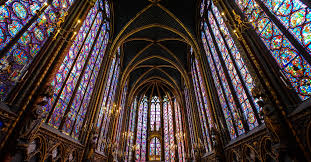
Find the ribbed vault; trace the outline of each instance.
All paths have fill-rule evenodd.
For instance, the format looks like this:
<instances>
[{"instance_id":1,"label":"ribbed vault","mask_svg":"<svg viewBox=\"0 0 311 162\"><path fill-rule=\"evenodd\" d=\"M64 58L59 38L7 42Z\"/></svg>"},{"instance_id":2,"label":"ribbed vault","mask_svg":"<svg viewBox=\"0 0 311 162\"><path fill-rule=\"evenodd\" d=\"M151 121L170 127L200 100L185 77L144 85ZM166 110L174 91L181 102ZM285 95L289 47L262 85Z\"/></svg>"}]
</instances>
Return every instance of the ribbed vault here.
<instances>
[{"instance_id":1,"label":"ribbed vault","mask_svg":"<svg viewBox=\"0 0 311 162\"><path fill-rule=\"evenodd\" d=\"M174 11L186 22L185 24L166 8L173 7L172 4L182 3L184 6L188 6L190 10L195 11L195 2L183 2L151 1L143 0L135 8L142 8L134 14L134 9L128 9L132 4L128 2L117 1L115 7L116 11L116 15L128 15L115 20L116 27L113 29L118 32L112 44L110 53L114 54L119 48L123 57L122 64L122 69L120 86L119 90L123 90L126 83L128 83L129 91L129 96L128 101L131 101L131 97L145 93L151 93L152 86L161 87L159 91L162 93L169 93L180 99L182 91L184 85L189 86L190 82L187 72L189 55L191 47L196 51L199 51L193 35L195 25L194 25L193 15L187 15L187 13L196 13L194 12L188 12L184 13L174 7ZM129 18L130 14L134 17ZM124 20L128 20L127 24ZM123 93L120 91L119 94Z\"/></svg>"}]
</instances>

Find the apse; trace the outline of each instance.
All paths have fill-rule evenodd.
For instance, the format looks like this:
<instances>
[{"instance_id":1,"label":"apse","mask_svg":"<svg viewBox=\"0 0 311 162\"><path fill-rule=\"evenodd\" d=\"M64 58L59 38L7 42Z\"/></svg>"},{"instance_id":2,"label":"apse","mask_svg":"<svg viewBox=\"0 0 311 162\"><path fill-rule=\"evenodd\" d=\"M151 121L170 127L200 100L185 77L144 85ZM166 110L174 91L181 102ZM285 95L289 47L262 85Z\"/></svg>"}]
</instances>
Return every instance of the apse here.
<instances>
[{"instance_id":1,"label":"apse","mask_svg":"<svg viewBox=\"0 0 311 162\"><path fill-rule=\"evenodd\" d=\"M185 135L184 130L185 126L182 118L185 118L181 114L181 108L179 103L180 99L167 89L167 87L158 81L153 81L144 86L144 88L139 92L133 98L129 113L130 113L128 123L128 131L122 134L126 137L126 153L125 155L126 161L131 161L135 158L137 160L144 161L148 159L152 161L155 160L162 160L169 161L175 159L176 156L181 159L185 159Z\"/></svg>"}]
</instances>

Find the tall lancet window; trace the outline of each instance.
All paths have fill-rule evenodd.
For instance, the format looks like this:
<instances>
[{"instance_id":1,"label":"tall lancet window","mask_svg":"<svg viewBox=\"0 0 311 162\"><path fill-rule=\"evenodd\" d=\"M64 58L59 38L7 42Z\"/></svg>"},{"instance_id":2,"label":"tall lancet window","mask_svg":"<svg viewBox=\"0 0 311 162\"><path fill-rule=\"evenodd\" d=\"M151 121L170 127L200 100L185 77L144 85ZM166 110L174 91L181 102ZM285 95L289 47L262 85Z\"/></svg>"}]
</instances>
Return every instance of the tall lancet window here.
<instances>
[{"instance_id":1,"label":"tall lancet window","mask_svg":"<svg viewBox=\"0 0 311 162\"><path fill-rule=\"evenodd\" d=\"M160 141L157 137L153 137L150 141L149 159L150 160L161 160L161 145Z\"/></svg>"},{"instance_id":2,"label":"tall lancet window","mask_svg":"<svg viewBox=\"0 0 311 162\"><path fill-rule=\"evenodd\" d=\"M105 147L105 142L104 144L103 140L107 140L107 135L110 121L113 111L116 110L116 104L114 103L115 97L116 88L119 81L120 67L120 52L118 49L118 52L115 57L114 57L110 66L109 71L106 82L105 88L103 94L104 92L102 103L97 122L97 128L99 131L99 136L97 144L97 150L101 152L103 152Z\"/></svg>"},{"instance_id":3,"label":"tall lancet window","mask_svg":"<svg viewBox=\"0 0 311 162\"><path fill-rule=\"evenodd\" d=\"M180 105L176 99L171 99L167 96L161 97L158 92L157 94L153 96L151 95L149 100L145 95L139 102L136 97L132 104L132 108L130 111L128 123L128 137L126 141L125 154L125 161L145 161L147 160L151 161L155 160L174 161L177 159L180 161L185 161L185 142L184 123L182 114L182 109ZM135 152L135 156L132 156L132 152ZM163 160L162 155L165 155ZM134 105L138 104L138 106Z\"/></svg>"},{"instance_id":4,"label":"tall lancet window","mask_svg":"<svg viewBox=\"0 0 311 162\"><path fill-rule=\"evenodd\" d=\"M310 58L311 50L311 25L310 18L311 14L310 5L309 7L299 0L280 0L276 1L260 0L248 0L250 1L235 0L238 7L242 12L246 20L251 23L254 29L262 41L270 52L270 55L274 58L275 62L279 67L281 72L285 75L284 79L288 81L295 90L301 99L301 100L305 100L309 98L311 94L311 85L310 62L305 59Z\"/></svg>"},{"instance_id":5,"label":"tall lancet window","mask_svg":"<svg viewBox=\"0 0 311 162\"><path fill-rule=\"evenodd\" d=\"M187 85L184 85L185 89L184 87L185 101L186 107L185 109L187 113L186 118L187 116L188 121L188 125L190 136L190 137L194 137L195 130L194 129L193 122L194 124L193 114L191 108L192 107L191 104L191 100L189 95L189 91L187 87L185 86ZM194 138L190 138L191 142L190 140L189 143L193 144L195 143Z\"/></svg>"},{"instance_id":6,"label":"tall lancet window","mask_svg":"<svg viewBox=\"0 0 311 162\"><path fill-rule=\"evenodd\" d=\"M211 151L211 142L209 129L210 130L212 126L212 124L209 109L207 92L205 88L205 84L203 79L202 78L201 70L199 69L198 62L195 58L192 62L192 75L195 91L196 98L197 102L198 110L200 118L202 132L203 134L203 140L205 148L207 152Z\"/></svg>"},{"instance_id":7,"label":"tall lancet window","mask_svg":"<svg viewBox=\"0 0 311 162\"><path fill-rule=\"evenodd\" d=\"M8 0L5 4L0 6L0 52L5 54L0 60L0 100L5 100L7 96L18 82L21 80L26 73L29 67L47 40L52 34L56 28L54 24L65 14L73 3L74 0L54 0L49 5L47 0L36 0L18 1Z\"/></svg>"},{"instance_id":8,"label":"tall lancet window","mask_svg":"<svg viewBox=\"0 0 311 162\"><path fill-rule=\"evenodd\" d=\"M139 107L138 118L137 131L136 146L136 159L134 160L141 161L146 161L146 157L147 135L147 121L148 115L147 117L148 111L148 98L145 96L144 96L140 103Z\"/></svg>"},{"instance_id":9,"label":"tall lancet window","mask_svg":"<svg viewBox=\"0 0 311 162\"><path fill-rule=\"evenodd\" d=\"M163 111L164 129L164 138L165 160L167 161L171 161L175 159L175 150L174 131L173 115L172 104L173 104L171 101L167 96L165 96L163 102Z\"/></svg>"},{"instance_id":10,"label":"tall lancet window","mask_svg":"<svg viewBox=\"0 0 311 162\"><path fill-rule=\"evenodd\" d=\"M123 118L124 112L126 108L125 107L127 95L127 91L128 87L127 86L127 82L123 90L121 96L122 94L121 100L120 107L116 110L119 116L118 123L118 127L116 141L118 144L118 148L120 145L119 146L120 141L121 132L122 126L121 128Z\"/></svg>"},{"instance_id":11,"label":"tall lancet window","mask_svg":"<svg viewBox=\"0 0 311 162\"><path fill-rule=\"evenodd\" d=\"M88 106L95 84L96 79L104 56L109 37L108 27L109 29L109 23L103 19L105 13L103 13L103 8L108 6L103 4L103 1L97 1L94 7L90 10L66 56L55 77L52 84L55 87L54 94L48 105L45 107L44 111L49 112L49 114L46 120L48 124L77 139L82 129ZM109 8L105 9L109 11Z\"/></svg>"},{"instance_id":12,"label":"tall lancet window","mask_svg":"<svg viewBox=\"0 0 311 162\"><path fill-rule=\"evenodd\" d=\"M134 146L134 133L136 125L136 121L137 105L137 98L136 96L133 103L132 103L130 112L129 121L128 125L129 125L128 131L128 135L126 151L126 161L132 161Z\"/></svg>"},{"instance_id":13,"label":"tall lancet window","mask_svg":"<svg viewBox=\"0 0 311 162\"><path fill-rule=\"evenodd\" d=\"M241 54L236 45L236 43L231 36L229 30L217 8L212 1L206 1L212 4L201 5L204 7L202 16L202 40L207 57L208 63L211 70L214 83L217 89L218 97L224 113L227 125L231 138L233 139L249 130L253 129L258 126L260 121L258 121L259 107L254 101L251 92L255 85L252 76L251 76L243 58L242 58Z\"/></svg>"},{"instance_id":14,"label":"tall lancet window","mask_svg":"<svg viewBox=\"0 0 311 162\"><path fill-rule=\"evenodd\" d=\"M174 99L174 105L175 115L176 133L176 137L178 153L179 161L182 162L186 162L185 155L185 132L183 130L183 121L185 120L182 120L182 110L180 106L180 105L176 99Z\"/></svg>"},{"instance_id":15,"label":"tall lancet window","mask_svg":"<svg viewBox=\"0 0 311 162\"><path fill-rule=\"evenodd\" d=\"M152 97L151 101L150 118L150 130L153 131L158 131L160 130L161 122L161 113L160 100L158 96L153 96L155 97Z\"/></svg>"}]
</instances>

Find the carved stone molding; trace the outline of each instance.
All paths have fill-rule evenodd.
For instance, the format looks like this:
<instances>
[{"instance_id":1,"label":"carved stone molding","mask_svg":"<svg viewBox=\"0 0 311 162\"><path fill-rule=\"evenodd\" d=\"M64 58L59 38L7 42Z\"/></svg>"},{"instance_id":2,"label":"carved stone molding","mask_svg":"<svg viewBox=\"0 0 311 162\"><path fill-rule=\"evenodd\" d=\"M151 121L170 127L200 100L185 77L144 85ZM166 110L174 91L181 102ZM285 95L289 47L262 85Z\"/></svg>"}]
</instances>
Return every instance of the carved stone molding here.
<instances>
[{"instance_id":1,"label":"carved stone molding","mask_svg":"<svg viewBox=\"0 0 311 162\"><path fill-rule=\"evenodd\" d=\"M77 162L82 161L83 152L84 150L84 146L82 145L77 141L67 136L62 134L56 130L45 125L42 126L44 127L41 127L36 135L33 139L35 140L39 138L40 139L41 139L40 143L39 143L41 147L36 147L36 149L30 148L34 146L30 145L29 144L28 150L35 150L35 152L39 152L41 156L39 157L45 160L48 159L54 161L60 160L61 161ZM28 158L30 159L33 154L32 152L32 154L28 154Z\"/></svg>"},{"instance_id":2,"label":"carved stone molding","mask_svg":"<svg viewBox=\"0 0 311 162\"><path fill-rule=\"evenodd\" d=\"M216 154L212 152L213 153L208 153L206 154L202 157L202 161L205 161L203 162L208 161L216 161Z\"/></svg>"},{"instance_id":3,"label":"carved stone molding","mask_svg":"<svg viewBox=\"0 0 311 162\"><path fill-rule=\"evenodd\" d=\"M94 162L98 162L107 161L108 157L99 153L96 152L94 158Z\"/></svg>"},{"instance_id":4,"label":"carved stone molding","mask_svg":"<svg viewBox=\"0 0 311 162\"><path fill-rule=\"evenodd\" d=\"M256 128L248 133L248 134L243 135L237 139L233 141L231 141L227 146L226 145L224 150L225 152L226 161L231 162L236 162L244 160L245 161L256 161L256 159L262 161L264 155L265 157L266 153L266 150L268 150L264 148L262 144L263 143L262 141L267 139L267 134L268 132L265 126L259 126L261 127Z\"/></svg>"}]
</instances>

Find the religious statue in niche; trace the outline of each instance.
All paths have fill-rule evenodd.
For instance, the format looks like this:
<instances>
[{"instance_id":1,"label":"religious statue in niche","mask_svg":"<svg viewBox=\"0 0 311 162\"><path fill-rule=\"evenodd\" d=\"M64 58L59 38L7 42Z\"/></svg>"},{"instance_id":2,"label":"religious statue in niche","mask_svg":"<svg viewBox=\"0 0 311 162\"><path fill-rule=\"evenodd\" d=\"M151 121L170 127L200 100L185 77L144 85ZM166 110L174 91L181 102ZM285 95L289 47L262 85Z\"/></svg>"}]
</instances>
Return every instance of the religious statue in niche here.
<instances>
[{"instance_id":1,"label":"religious statue in niche","mask_svg":"<svg viewBox=\"0 0 311 162\"><path fill-rule=\"evenodd\" d=\"M213 146L217 161L222 161L222 157L223 153L222 143L220 138L220 134L218 130L216 128L212 127L211 130L212 138L213 142Z\"/></svg>"},{"instance_id":2,"label":"religious statue in niche","mask_svg":"<svg viewBox=\"0 0 311 162\"><path fill-rule=\"evenodd\" d=\"M19 125L17 131L16 129L16 134L15 141L16 149L10 152L10 155L8 155L8 159L11 154L13 159L26 158L29 151L28 151L30 147L28 147L32 145L32 140L31 140L36 134L41 125L41 120L46 117L46 113L43 112L42 107L46 105L48 101L48 99L52 97L53 92L53 88L52 86L49 86L42 88L41 92L36 98L34 102L27 112L26 111L25 116L21 121L21 125Z\"/></svg>"},{"instance_id":3,"label":"religious statue in niche","mask_svg":"<svg viewBox=\"0 0 311 162\"><path fill-rule=\"evenodd\" d=\"M86 151L86 157L85 161L92 161L94 158L96 146L97 138L98 140L98 135L97 131L93 130L91 134L92 137L90 138Z\"/></svg>"},{"instance_id":4,"label":"religious statue in niche","mask_svg":"<svg viewBox=\"0 0 311 162\"><path fill-rule=\"evenodd\" d=\"M257 101L257 103L262 109L260 113L263 118L264 121L267 128L268 129L272 144L272 148L277 154L279 160L282 161L285 159L289 159L291 158L287 155L291 154L288 152L290 148L287 146L289 146L290 138L291 135L288 133L289 131L286 125L283 120L283 118L278 109L271 104L268 98L264 93L261 88L256 87L252 90L252 94Z\"/></svg>"}]
</instances>

